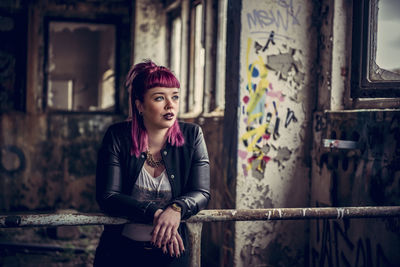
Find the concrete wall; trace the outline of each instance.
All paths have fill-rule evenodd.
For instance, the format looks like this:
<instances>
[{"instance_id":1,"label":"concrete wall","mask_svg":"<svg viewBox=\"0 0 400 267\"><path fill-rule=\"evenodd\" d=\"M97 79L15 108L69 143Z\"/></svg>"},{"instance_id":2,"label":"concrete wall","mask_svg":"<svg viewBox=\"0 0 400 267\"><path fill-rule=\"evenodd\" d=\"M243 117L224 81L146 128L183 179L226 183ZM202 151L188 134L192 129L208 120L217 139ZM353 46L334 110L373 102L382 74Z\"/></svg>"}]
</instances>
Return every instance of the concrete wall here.
<instances>
[{"instance_id":1,"label":"concrete wall","mask_svg":"<svg viewBox=\"0 0 400 267\"><path fill-rule=\"evenodd\" d=\"M305 207L309 205L308 201L310 177L310 167L306 164L310 141L310 117L313 101L312 91L315 90L313 68L316 57L316 32L312 25L312 1L262 1L248 0L242 2L241 24L240 83L240 93L238 107L238 150L236 208L260 208ZM291 222L241 222L236 224L235 253L235 266L300 266L305 264L307 240L307 223L303 221Z\"/></svg>"}]
</instances>

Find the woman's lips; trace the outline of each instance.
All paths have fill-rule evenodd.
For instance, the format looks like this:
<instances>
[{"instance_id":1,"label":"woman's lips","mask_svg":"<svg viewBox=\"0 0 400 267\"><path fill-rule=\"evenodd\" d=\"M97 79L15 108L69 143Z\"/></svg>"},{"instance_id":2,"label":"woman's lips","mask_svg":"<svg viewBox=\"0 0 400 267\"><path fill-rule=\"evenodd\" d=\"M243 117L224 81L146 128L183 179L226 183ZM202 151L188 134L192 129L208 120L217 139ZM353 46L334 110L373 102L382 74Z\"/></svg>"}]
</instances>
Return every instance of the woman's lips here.
<instances>
[{"instance_id":1,"label":"woman's lips","mask_svg":"<svg viewBox=\"0 0 400 267\"><path fill-rule=\"evenodd\" d=\"M168 113L163 115L164 119L168 120L172 120L174 118L174 114L172 113Z\"/></svg>"}]
</instances>

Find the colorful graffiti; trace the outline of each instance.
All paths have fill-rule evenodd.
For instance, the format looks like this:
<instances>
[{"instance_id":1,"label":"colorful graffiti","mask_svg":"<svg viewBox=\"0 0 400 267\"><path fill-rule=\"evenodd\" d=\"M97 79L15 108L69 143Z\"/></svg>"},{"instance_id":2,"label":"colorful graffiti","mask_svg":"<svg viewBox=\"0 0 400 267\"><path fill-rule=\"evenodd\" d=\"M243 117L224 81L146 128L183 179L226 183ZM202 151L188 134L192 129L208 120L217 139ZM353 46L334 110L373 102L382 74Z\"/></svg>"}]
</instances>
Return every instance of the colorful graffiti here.
<instances>
[{"instance_id":1,"label":"colorful graffiti","mask_svg":"<svg viewBox=\"0 0 400 267\"><path fill-rule=\"evenodd\" d=\"M247 42L246 61L246 91L242 99L242 114L243 122L246 126L246 132L240 136L240 140L244 146L245 150L239 150L239 157L247 163L242 165L245 176L247 176L249 171L252 170L252 176L259 179L263 178L267 163L272 159L280 164L280 160L289 160L291 152L287 147L276 147L270 142L278 140L281 136L280 128L282 124L286 129L292 123L298 121L293 110L289 108L285 108L282 104L287 97L281 90L276 90L271 82L268 78L270 69L260 53L265 51L271 45L275 45L274 36L273 31L264 47L250 37ZM277 156L271 159L270 150L276 151ZM251 56L255 56L253 60L249 60Z\"/></svg>"}]
</instances>

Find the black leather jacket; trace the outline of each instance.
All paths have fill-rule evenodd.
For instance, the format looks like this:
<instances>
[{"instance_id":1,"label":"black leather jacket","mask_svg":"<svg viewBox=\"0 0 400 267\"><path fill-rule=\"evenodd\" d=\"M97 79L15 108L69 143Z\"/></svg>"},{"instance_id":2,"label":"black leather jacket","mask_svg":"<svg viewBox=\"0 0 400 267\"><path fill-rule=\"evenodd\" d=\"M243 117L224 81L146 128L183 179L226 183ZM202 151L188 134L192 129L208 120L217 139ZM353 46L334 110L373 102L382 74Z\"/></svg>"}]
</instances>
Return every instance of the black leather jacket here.
<instances>
[{"instance_id":1,"label":"black leather jacket","mask_svg":"<svg viewBox=\"0 0 400 267\"><path fill-rule=\"evenodd\" d=\"M146 154L142 153L139 157L130 155L131 141L131 122L122 122L110 126L105 135L98 156L96 175L96 196L99 206L104 212L114 216L126 217L134 221L152 223L155 211L160 208L164 208L151 201L145 202L139 202L131 197L131 192L145 161ZM182 208L182 219L186 219L205 208L210 198L210 177L208 153L201 128L197 125L189 123L179 123L182 132L186 143L180 147L172 146L168 142L161 152L172 191L172 202L178 203ZM121 230L123 226L118 227L107 227Z\"/></svg>"}]
</instances>

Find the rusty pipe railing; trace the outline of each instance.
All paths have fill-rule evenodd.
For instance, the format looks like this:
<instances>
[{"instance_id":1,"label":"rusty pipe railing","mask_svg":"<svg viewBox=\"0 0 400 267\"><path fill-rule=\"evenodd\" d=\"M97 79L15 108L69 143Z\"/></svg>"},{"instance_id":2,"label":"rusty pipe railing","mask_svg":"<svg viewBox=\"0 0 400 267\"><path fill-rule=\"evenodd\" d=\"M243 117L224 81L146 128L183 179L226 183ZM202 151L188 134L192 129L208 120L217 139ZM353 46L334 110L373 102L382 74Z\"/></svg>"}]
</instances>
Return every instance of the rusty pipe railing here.
<instances>
[{"instance_id":1,"label":"rusty pipe railing","mask_svg":"<svg viewBox=\"0 0 400 267\"><path fill-rule=\"evenodd\" d=\"M227 210L204 210L200 212L186 221L189 231L191 246L191 267L200 266L201 242L202 222L232 221L279 220L325 219L362 218L391 217L400 217L400 206L382 206L380 207L334 207L312 208L287 208L265 209L249 209ZM115 225L128 223L129 219L113 217L102 214L66 213L42 214L35 214L8 214L0 215L0 228L23 227L54 226L95 225Z\"/></svg>"},{"instance_id":2,"label":"rusty pipe railing","mask_svg":"<svg viewBox=\"0 0 400 267\"><path fill-rule=\"evenodd\" d=\"M240 209L236 210L232 209L204 210L187 220L188 223L196 223L225 221L243 221L266 220L288 220L311 219L332 219L355 218L390 217L396 217L400 216L400 206L381 206L379 207L330 207L308 208L285 208L263 209ZM64 212L60 213L56 213L12 214L0 214L0 228L21 227L57 226L90 225L116 225L128 223L128 219L109 216L101 213L79 213L71 212L67 213Z\"/></svg>"}]
</instances>

